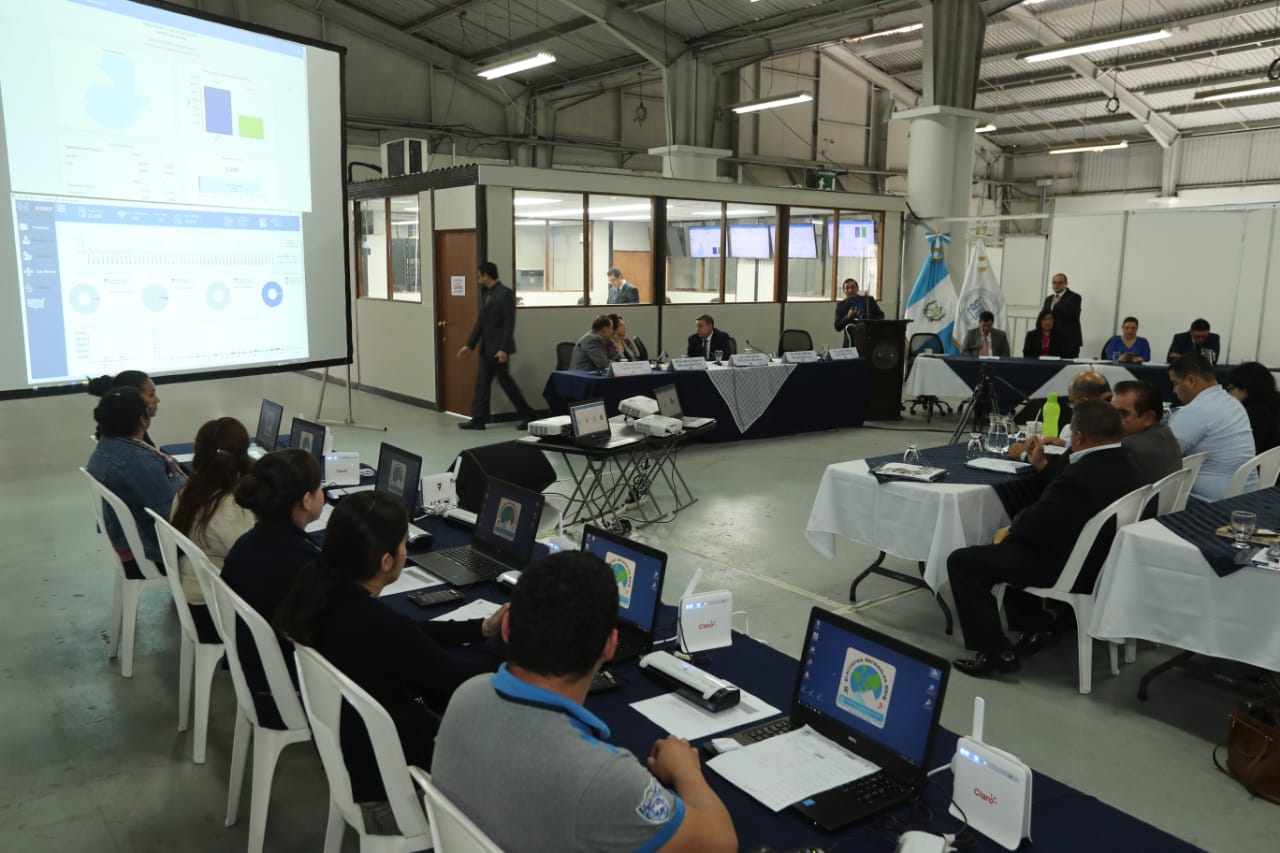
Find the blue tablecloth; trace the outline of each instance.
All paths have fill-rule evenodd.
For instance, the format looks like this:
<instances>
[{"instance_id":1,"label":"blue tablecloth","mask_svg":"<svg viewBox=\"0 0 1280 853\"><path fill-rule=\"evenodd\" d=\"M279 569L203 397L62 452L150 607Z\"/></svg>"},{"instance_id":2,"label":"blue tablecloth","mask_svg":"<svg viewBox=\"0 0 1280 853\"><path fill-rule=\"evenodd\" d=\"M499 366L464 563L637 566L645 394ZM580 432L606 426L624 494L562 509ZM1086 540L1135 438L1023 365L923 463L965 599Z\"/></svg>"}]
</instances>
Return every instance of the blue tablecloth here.
<instances>
[{"instance_id":1,"label":"blue tablecloth","mask_svg":"<svg viewBox=\"0 0 1280 853\"><path fill-rule=\"evenodd\" d=\"M1032 467L1019 474L1007 474L966 467L966 445L955 444L920 449L921 465L946 469L947 475L941 482L963 485L990 485L995 491L1010 518L1037 499L1041 489ZM902 453L865 459L868 470L883 464L902 461Z\"/></svg>"},{"instance_id":2,"label":"blue tablecloth","mask_svg":"<svg viewBox=\"0 0 1280 853\"><path fill-rule=\"evenodd\" d=\"M650 375L614 378L581 371L555 371L548 379L543 394L553 414L566 414L570 404L587 399L602 398L610 415L617 414L619 401L637 395L652 396L654 388L675 383L684 415L716 418L717 426L705 440L718 441L769 437L845 427L861 426L864 420L870 389L869 367L863 359L798 364L764 413L743 433L737 429L729 406L704 372L655 372Z\"/></svg>"},{"instance_id":3,"label":"blue tablecloth","mask_svg":"<svg viewBox=\"0 0 1280 853\"><path fill-rule=\"evenodd\" d=\"M1217 535L1216 530L1224 525L1229 525L1232 510L1248 510L1257 514L1257 527L1280 530L1280 486L1258 491L1211 503L1191 500L1185 510L1158 517L1158 521L1173 532L1198 548L1211 568L1220 576L1226 576L1244 567L1234 561L1240 552L1234 548L1229 541Z\"/></svg>"}]
</instances>

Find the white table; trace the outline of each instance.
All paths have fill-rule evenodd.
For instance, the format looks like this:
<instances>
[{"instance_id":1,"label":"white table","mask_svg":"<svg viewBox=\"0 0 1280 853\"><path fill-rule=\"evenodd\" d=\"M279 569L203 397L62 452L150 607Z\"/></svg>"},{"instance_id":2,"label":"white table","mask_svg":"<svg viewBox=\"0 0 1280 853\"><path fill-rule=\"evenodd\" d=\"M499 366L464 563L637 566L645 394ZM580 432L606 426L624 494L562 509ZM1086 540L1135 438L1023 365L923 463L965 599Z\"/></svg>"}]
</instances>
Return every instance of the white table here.
<instances>
[{"instance_id":1,"label":"white table","mask_svg":"<svg viewBox=\"0 0 1280 853\"><path fill-rule=\"evenodd\" d=\"M968 397L974 389L960 377L942 358L922 355L914 360L911 371L906 379L905 396ZM1089 370L1093 370L1103 375L1112 386L1121 381L1135 380L1134 374L1124 366L1109 362L1087 359L1060 361L1061 368L1039 387L1025 396L1032 399L1042 398L1053 392L1064 398L1068 393L1069 383L1079 373Z\"/></svg>"}]
</instances>

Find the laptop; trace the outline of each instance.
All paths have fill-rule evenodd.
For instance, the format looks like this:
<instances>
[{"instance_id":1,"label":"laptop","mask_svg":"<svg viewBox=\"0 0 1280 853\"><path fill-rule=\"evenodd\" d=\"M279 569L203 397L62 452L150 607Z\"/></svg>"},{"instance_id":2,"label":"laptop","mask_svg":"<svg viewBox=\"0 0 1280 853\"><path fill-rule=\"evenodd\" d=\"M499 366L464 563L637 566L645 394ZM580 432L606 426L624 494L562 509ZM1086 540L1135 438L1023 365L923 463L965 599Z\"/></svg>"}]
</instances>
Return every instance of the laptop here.
<instances>
[{"instance_id":1,"label":"laptop","mask_svg":"<svg viewBox=\"0 0 1280 853\"><path fill-rule=\"evenodd\" d=\"M686 429L696 429L715 422L713 418L703 417L684 416L675 384L670 384L655 388L654 393L658 404L659 412L662 416L680 420Z\"/></svg>"},{"instance_id":2,"label":"laptop","mask_svg":"<svg viewBox=\"0 0 1280 853\"><path fill-rule=\"evenodd\" d=\"M937 730L950 668L946 660L815 606L811 611L799 670L788 717L770 721L735 734L734 739L745 745L806 726L880 768L876 773L810 797L792 806L816 825L830 832L915 798L927 780L926 757Z\"/></svg>"},{"instance_id":3,"label":"laptop","mask_svg":"<svg viewBox=\"0 0 1280 853\"><path fill-rule=\"evenodd\" d=\"M283 416L283 406L279 404L264 398L261 405L257 428L253 441L248 450L248 455L256 460L276 449L276 445Z\"/></svg>"},{"instance_id":4,"label":"laptop","mask_svg":"<svg viewBox=\"0 0 1280 853\"><path fill-rule=\"evenodd\" d=\"M289 446L310 452L324 469L324 452L325 426L296 417L292 421L289 442Z\"/></svg>"},{"instance_id":5,"label":"laptop","mask_svg":"<svg viewBox=\"0 0 1280 853\"><path fill-rule=\"evenodd\" d=\"M419 513L419 491L422 463L421 456L383 442L380 446L378 464L374 484L369 484L329 489L327 493L331 498L341 498L360 492L375 490L390 495L403 503L409 518L413 520ZM427 535L427 531L411 523L408 527L408 535L410 544Z\"/></svg>"},{"instance_id":6,"label":"laptop","mask_svg":"<svg viewBox=\"0 0 1280 853\"><path fill-rule=\"evenodd\" d=\"M618 663L638 658L651 650L666 572L667 554L587 523L583 531L582 550L600 557L613 571L619 589L618 644L611 663Z\"/></svg>"},{"instance_id":7,"label":"laptop","mask_svg":"<svg viewBox=\"0 0 1280 853\"><path fill-rule=\"evenodd\" d=\"M509 570L522 570L530 563L545 496L495 478L489 477L484 500L478 517L471 544L409 557L411 561L457 587L488 581Z\"/></svg>"},{"instance_id":8,"label":"laptop","mask_svg":"<svg viewBox=\"0 0 1280 853\"><path fill-rule=\"evenodd\" d=\"M638 436L614 436L610 424L603 399L593 399L571 404L569 410L573 442L576 446L603 449L613 449L639 443L642 439Z\"/></svg>"}]
</instances>

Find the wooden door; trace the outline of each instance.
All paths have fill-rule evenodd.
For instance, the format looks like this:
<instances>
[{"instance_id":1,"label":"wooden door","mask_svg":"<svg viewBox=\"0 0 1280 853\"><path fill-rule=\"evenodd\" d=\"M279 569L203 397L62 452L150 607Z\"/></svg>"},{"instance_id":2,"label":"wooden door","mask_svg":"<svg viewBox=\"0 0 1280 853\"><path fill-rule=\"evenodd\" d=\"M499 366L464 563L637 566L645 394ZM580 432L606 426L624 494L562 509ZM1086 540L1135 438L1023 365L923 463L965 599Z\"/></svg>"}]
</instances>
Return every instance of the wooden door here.
<instances>
[{"instance_id":1,"label":"wooden door","mask_svg":"<svg viewBox=\"0 0 1280 853\"><path fill-rule=\"evenodd\" d=\"M477 354L473 352L457 357L457 350L465 344L478 316L477 243L475 230L436 231L435 240L436 298L437 310L437 360L440 382L440 405L443 410L461 414L471 414L477 363ZM455 294L453 284L454 277L462 277L465 282L462 295Z\"/></svg>"},{"instance_id":2,"label":"wooden door","mask_svg":"<svg viewBox=\"0 0 1280 853\"><path fill-rule=\"evenodd\" d=\"M652 302L651 263L651 253L647 251L615 251L612 256L614 265L623 270L626 280L637 287L640 304L648 304Z\"/></svg>"}]
</instances>

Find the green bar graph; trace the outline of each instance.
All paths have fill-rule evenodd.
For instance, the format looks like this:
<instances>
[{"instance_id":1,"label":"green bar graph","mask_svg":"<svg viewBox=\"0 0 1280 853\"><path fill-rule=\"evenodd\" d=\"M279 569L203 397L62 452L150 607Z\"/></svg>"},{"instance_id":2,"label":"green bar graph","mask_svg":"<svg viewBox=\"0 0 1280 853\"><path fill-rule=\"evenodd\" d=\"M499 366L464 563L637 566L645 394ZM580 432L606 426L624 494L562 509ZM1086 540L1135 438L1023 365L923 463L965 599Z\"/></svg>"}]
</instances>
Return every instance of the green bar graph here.
<instances>
[{"instance_id":1,"label":"green bar graph","mask_svg":"<svg viewBox=\"0 0 1280 853\"><path fill-rule=\"evenodd\" d=\"M258 139L260 140L265 138L264 121L261 117L242 115L238 115L238 136L245 138Z\"/></svg>"}]
</instances>

